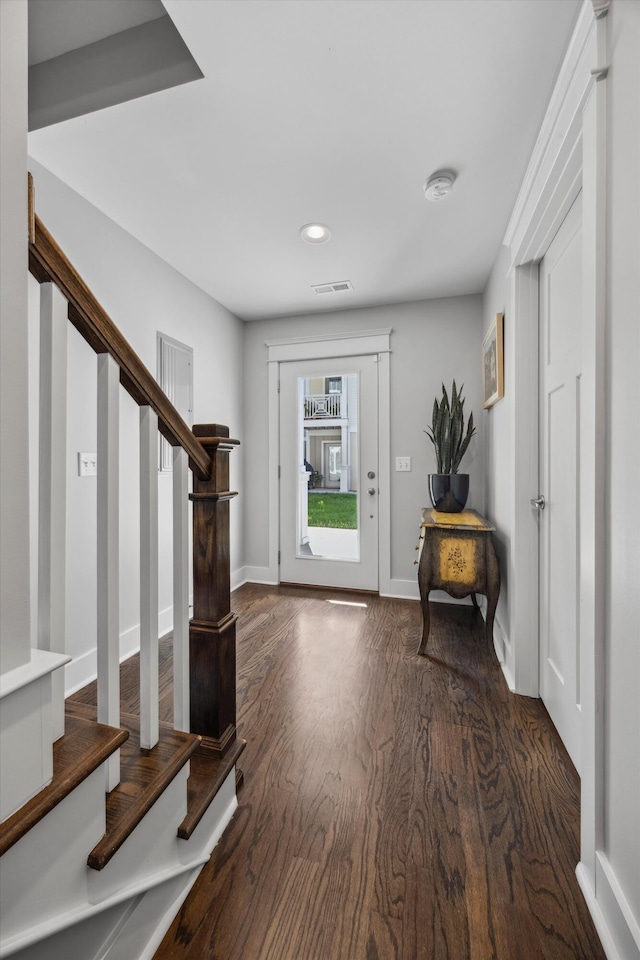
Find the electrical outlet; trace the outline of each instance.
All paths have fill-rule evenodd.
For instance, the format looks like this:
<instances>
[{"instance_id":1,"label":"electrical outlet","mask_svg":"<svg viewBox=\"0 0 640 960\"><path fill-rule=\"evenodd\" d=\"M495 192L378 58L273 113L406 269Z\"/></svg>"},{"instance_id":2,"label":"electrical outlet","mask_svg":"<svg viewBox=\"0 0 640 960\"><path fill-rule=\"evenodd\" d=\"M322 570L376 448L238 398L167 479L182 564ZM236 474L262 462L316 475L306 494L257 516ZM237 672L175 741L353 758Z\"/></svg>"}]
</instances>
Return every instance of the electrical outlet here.
<instances>
[{"instance_id":1,"label":"electrical outlet","mask_svg":"<svg viewBox=\"0 0 640 960\"><path fill-rule=\"evenodd\" d=\"M78 452L78 477L97 476L97 452Z\"/></svg>"},{"instance_id":2,"label":"electrical outlet","mask_svg":"<svg viewBox=\"0 0 640 960\"><path fill-rule=\"evenodd\" d=\"M396 457L396 472L410 472L412 468L411 465L411 457L408 457Z\"/></svg>"}]
</instances>

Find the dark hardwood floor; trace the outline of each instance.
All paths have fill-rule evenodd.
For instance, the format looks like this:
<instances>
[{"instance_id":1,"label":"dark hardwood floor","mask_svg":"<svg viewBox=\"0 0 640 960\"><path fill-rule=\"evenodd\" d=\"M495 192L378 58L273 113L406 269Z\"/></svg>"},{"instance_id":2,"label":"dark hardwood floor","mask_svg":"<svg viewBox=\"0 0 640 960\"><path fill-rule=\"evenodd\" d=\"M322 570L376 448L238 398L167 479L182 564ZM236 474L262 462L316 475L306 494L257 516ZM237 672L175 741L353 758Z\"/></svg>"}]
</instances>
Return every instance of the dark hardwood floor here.
<instances>
[{"instance_id":1,"label":"dark hardwood floor","mask_svg":"<svg viewBox=\"0 0 640 960\"><path fill-rule=\"evenodd\" d=\"M344 593L246 585L232 596L238 623L238 733L249 742L240 762L246 777L234 818L155 955L155 960L502 960L599 960L605 958L573 872L579 857L579 779L540 702L511 695L472 607L433 604L429 656L417 657L421 614L418 603Z\"/></svg>"}]
</instances>

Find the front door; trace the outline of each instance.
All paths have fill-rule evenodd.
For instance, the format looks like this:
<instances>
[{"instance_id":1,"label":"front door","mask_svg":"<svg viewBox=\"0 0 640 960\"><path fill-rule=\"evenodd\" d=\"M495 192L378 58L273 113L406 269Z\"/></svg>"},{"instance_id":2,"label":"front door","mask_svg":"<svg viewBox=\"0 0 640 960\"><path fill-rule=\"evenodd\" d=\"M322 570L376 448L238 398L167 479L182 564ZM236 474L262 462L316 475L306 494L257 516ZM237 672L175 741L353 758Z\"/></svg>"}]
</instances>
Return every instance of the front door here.
<instances>
[{"instance_id":1,"label":"front door","mask_svg":"<svg viewBox=\"0 0 640 960\"><path fill-rule=\"evenodd\" d=\"M577 198L540 264L540 498L545 502L538 505L540 532L540 695L576 767L580 772L580 622L579 618L580 490L581 300L582 270L581 234L581 197Z\"/></svg>"},{"instance_id":2,"label":"front door","mask_svg":"<svg viewBox=\"0 0 640 960\"><path fill-rule=\"evenodd\" d=\"M280 581L371 590L378 590L378 355L367 356L286 362L280 364Z\"/></svg>"}]
</instances>

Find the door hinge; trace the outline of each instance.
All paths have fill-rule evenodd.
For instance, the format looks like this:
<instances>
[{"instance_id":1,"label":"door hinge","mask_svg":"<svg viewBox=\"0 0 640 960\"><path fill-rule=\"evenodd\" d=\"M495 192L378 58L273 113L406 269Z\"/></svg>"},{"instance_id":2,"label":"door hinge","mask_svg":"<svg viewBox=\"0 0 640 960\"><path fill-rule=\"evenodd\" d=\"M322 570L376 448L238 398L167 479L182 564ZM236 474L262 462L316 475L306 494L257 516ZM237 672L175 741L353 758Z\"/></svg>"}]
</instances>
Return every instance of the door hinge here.
<instances>
[{"instance_id":1,"label":"door hinge","mask_svg":"<svg viewBox=\"0 0 640 960\"><path fill-rule=\"evenodd\" d=\"M277 383L277 392L279 395L280 391L280 380L278 380Z\"/></svg>"},{"instance_id":2,"label":"door hinge","mask_svg":"<svg viewBox=\"0 0 640 960\"><path fill-rule=\"evenodd\" d=\"M282 466L278 465L278 479L282 478L281 477L281 467Z\"/></svg>"},{"instance_id":3,"label":"door hinge","mask_svg":"<svg viewBox=\"0 0 640 960\"><path fill-rule=\"evenodd\" d=\"M280 565L281 561L281 552L282 551L278 550L278 565Z\"/></svg>"}]
</instances>

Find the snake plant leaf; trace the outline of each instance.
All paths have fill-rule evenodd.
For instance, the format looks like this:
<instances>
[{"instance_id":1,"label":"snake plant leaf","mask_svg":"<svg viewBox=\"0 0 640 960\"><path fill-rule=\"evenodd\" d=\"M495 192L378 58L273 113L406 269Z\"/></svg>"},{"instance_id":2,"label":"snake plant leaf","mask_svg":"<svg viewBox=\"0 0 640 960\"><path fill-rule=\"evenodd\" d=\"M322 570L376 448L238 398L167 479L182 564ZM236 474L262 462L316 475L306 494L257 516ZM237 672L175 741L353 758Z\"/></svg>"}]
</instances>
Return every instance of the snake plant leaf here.
<instances>
[{"instance_id":1,"label":"snake plant leaf","mask_svg":"<svg viewBox=\"0 0 640 960\"><path fill-rule=\"evenodd\" d=\"M457 472L456 464L459 463L460 456L459 455L460 445L462 441L463 433L463 422L461 410L458 405L451 419L451 473Z\"/></svg>"},{"instance_id":2,"label":"snake plant leaf","mask_svg":"<svg viewBox=\"0 0 640 960\"><path fill-rule=\"evenodd\" d=\"M472 438L476 431L473 422L473 413L471 413L469 417L467 432L465 437L460 446L456 461L452 472L457 473L459 464L467 449Z\"/></svg>"},{"instance_id":3,"label":"snake plant leaf","mask_svg":"<svg viewBox=\"0 0 640 960\"><path fill-rule=\"evenodd\" d=\"M456 473L463 457L475 432L472 413L470 415L465 436L463 384L459 390L454 379L451 391L451 401L443 382L441 399L435 398L432 413L432 426L424 431L434 446L438 473Z\"/></svg>"}]
</instances>

